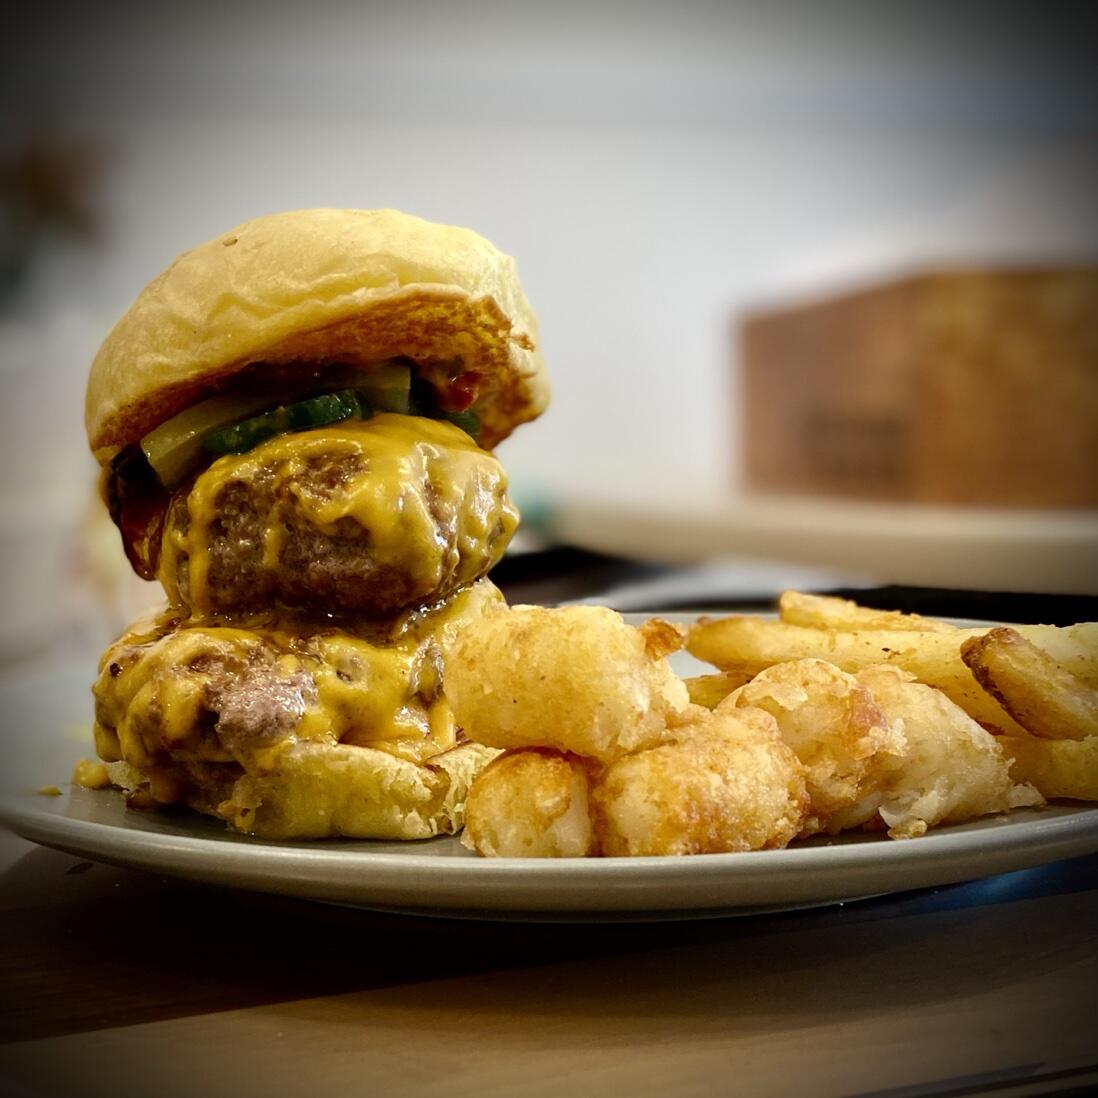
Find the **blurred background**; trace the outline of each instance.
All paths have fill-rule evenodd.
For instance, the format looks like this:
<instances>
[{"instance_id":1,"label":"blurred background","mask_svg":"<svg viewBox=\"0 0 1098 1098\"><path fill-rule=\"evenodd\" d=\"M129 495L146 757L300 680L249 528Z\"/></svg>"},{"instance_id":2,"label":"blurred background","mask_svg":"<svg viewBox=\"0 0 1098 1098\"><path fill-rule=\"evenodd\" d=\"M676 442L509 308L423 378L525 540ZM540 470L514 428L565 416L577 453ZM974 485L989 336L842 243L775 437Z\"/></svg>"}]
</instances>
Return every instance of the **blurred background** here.
<instances>
[{"instance_id":1,"label":"blurred background","mask_svg":"<svg viewBox=\"0 0 1098 1098\"><path fill-rule=\"evenodd\" d=\"M0 328L2 653L120 624L150 593L128 578L117 539L95 507L82 424L83 381L98 344L143 285L181 251L258 214L308 206L394 207L478 230L514 257L538 314L555 396L550 412L501 447L529 525L518 550L563 544L605 554L687 565L700 598L706 581L746 592L846 581L1090 593L1098 591L1098 52L1090 4L804 2L678 3L197 2L182 6L112 3L23 10L0 42L3 100L0 158Z\"/></svg>"}]
</instances>

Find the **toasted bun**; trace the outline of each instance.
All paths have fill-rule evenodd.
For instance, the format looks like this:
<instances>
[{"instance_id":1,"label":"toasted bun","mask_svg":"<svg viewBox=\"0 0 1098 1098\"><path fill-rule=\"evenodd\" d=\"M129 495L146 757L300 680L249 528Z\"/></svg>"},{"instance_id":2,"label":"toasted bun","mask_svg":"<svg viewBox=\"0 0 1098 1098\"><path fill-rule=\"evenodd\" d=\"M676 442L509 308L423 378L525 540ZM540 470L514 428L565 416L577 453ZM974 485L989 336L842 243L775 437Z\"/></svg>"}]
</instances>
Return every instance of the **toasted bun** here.
<instances>
[{"instance_id":1,"label":"toasted bun","mask_svg":"<svg viewBox=\"0 0 1098 1098\"><path fill-rule=\"evenodd\" d=\"M374 749L336 744L301 743L289 748L269 771L226 778L214 768L177 764L164 768L140 768L121 761L106 765L110 783L128 793L151 798L150 790L163 786L166 780L182 789L181 802L196 810L222 819L235 830L270 840L324 839L341 837L398 840L425 839L462 830L466 797L473 780L499 752L473 743L462 744L419 764ZM140 799L135 803L156 805L155 799Z\"/></svg>"},{"instance_id":2,"label":"toasted bun","mask_svg":"<svg viewBox=\"0 0 1098 1098\"><path fill-rule=\"evenodd\" d=\"M255 218L182 256L146 287L106 339L92 365L87 389L85 422L91 447L101 463L251 364L332 361L364 365L403 355L422 363L458 360L484 377L477 409L481 422L481 444L489 449L521 423L538 416L548 401L548 387L537 343L537 322L518 281L514 261L471 230L435 224L394 210L311 209Z\"/></svg>"}]
</instances>

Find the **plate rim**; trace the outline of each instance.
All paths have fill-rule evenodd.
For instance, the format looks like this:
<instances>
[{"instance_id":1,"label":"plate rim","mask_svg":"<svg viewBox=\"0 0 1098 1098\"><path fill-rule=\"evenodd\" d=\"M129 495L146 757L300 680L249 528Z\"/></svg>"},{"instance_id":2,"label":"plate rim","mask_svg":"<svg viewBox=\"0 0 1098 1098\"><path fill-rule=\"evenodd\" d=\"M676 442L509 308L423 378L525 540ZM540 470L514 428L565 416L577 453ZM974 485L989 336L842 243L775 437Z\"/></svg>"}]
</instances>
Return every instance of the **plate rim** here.
<instances>
[{"instance_id":1,"label":"plate rim","mask_svg":"<svg viewBox=\"0 0 1098 1098\"><path fill-rule=\"evenodd\" d=\"M735 915L834 903L987 877L1098 851L1098 807L1054 805L1055 815L1040 808L990 816L907 840L872 838L776 850L660 858L489 859L416 852L371 851L349 846L338 847L131 829L24 807L5 796L0 799L0 821L31 841L96 861L219 885L346 904L366 909L485 918L558 919L563 918L659 919Z\"/></svg>"},{"instance_id":2,"label":"plate rim","mask_svg":"<svg viewBox=\"0 0 1098 1098\"><path fill-rule=\"evenodd\" d=\"M372 839L354 839L279 841L226 832L224 837L132 828L19 806L40 794L0 794L0 822L20 834L23 827L60 839L122 835L133 838L137 846L163 847L197 852L218 850L251 851L247 857L269 856L276 860L333 861L342 863L351 855L396 868L445 867L456 872L475 875L481 868L497 874L503 866L510 872L537 872L538 877L577 872L595 876L628 870L657 870L662 873L693 872L687 868L703 862L714 867L736 864L753 865L760 874L775 863L808 863L821 860L820 850L828 852L828 860L849 861L852 866L878 860L880 850L892 851L891 861L920 861L942 854L941 845L968 847L966 836L981 836L970 844L988 848L1040 845L1070 835L1074 830L1092 831L1098 851L1098 804L1055 802L1046 807L1024 808L982 816L958 824L937 826L914 839L890 839L881 833L853 832L848 840L825 841L773 849L677 856L537 857L484 858L360 849ZM429 844L458 838L443 835L407 843L422 850ZM1026 839L1023 843L1003 841L1002 834L1015 835L1024 830ZM91 793L123 798L116 789ZM46 799L58 805L67 797ZM998 836L999 841L986 842L988 835Z\"/></svg>"}]
</instances>

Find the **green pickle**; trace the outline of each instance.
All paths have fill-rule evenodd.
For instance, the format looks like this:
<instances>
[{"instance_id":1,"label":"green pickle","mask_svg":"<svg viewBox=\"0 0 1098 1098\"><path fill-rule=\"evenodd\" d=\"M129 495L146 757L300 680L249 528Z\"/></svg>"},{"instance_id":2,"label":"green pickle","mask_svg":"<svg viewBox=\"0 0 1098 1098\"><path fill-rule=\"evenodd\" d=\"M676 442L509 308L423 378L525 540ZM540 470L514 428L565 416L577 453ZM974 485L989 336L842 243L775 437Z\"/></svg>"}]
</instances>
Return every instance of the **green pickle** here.
<instances>
[{"instance_id":1,"label":"green pickle","mask_svg":"<svg viewBox=\"0 0 1098 1098\"><path fill-rule=\"evenodd\" d=\"M402 364L391 364L368 371L362 381L349 385L358 392L361 399L367 400L373 411L406 414L410 413L411 371L409 366Z\"/></svg>"},{"instance_id":2,"label":"green pickle","mask_svg":"<svg viewBox=\"0 0 1098 1098\"><path fill-rule=\"evenodd\" d=\"M203 448L216 455L237 454L247 452L270 438L286 432L307 430L328 425L369 412L361 406L358 394L350 389L321 395L273 409L230 426L212 432L203 439Z\"/></svg>"},{"instance_id":3,"label":"green pickle","mask_svg":"<svg viewBox=\"0 0 1098 1098\"><path fill-rule=\"evenodd\" d=\"M480 431L480 422L478 416L470 410L456 412L442 412L441 416L458 427L475 440L477 439Z\"/></svg>"},{"instance_id":4,"label":"green pickle","mask_svg":"<svg viewBox=\"0 0 1098 1098\"><path fill-rule=\"evenodd\" d=\"M202 454L218 456L245 453L278 434L311 430L353 418L367 420L376 413L412 414L450 421L476 440L480 430L479 418L471 411L449 412L439 409L433 388L426 380L414 377L409 364L393 362L365 370L347 366L334 366L325 372L324 382L342 386L334 391L318 393L265 410L262 394L221 394L192 407L147 434L140 444L150 464L163 486L173 488L203 463Z\"/></svg>"}]
</instances>

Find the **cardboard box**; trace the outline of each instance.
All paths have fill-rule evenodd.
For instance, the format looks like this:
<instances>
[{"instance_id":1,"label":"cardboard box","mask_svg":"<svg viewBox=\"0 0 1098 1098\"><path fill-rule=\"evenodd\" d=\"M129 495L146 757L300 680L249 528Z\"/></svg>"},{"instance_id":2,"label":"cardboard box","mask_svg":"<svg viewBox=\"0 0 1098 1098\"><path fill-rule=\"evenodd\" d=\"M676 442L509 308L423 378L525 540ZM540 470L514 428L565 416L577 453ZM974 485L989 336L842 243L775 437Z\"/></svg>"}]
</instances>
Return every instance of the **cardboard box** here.
<instances>
[{"instance_id":1,"label":"cardboard box","mask_svg":"<svg viewBox=\"0 0 1098 1098\"><path fill-rule=\"evenodd\" d=\"M1045 507L1098 507L1098 267L1063 270L1013 270L930 273L821 302L748 315L740 326L745 483L751 490L903 501Z\"/></svg>"}]
</instances>

